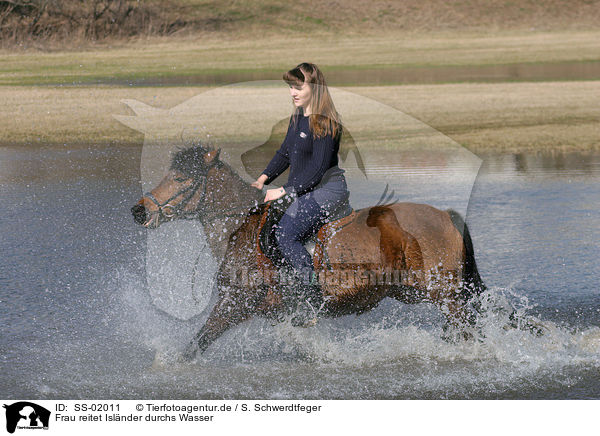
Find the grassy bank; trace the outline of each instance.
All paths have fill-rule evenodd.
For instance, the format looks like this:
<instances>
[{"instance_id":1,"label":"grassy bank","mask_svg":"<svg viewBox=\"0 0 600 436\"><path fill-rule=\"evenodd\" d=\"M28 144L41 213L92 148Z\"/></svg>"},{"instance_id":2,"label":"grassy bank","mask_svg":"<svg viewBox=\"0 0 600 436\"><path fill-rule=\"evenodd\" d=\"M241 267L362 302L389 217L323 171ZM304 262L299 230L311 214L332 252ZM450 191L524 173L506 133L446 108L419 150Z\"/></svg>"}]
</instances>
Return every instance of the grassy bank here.
<instances>
[{"instance_id":1,"label":"grassy bank","mask_svg":"<svg viewBox=\"0 0 600 436\"><path fill-rule=\"evenodd\" d=\"M344 89L387 104L429 125L476 153L493 152L600 150L600 132L597 127L598 104L597 97L600 93L600 81L563 82L492 84L453 84L373 87L349 87ZM121 99L135 99L158 108L171 108L208 89L189 87L87 87L83 88L23 87L0 87L0 97L4 103L0 112L0 123L3 127L3 143L31 146L38 144L93 144L104 145L110 143L142 145L144 135L124 126L113 118L113 114L131 114L131 110L121 103Z\"/></svg>"},{"instance_id":2,"label":"grassy bank","mask_svg":"<svg viewBox=\"0 0 600 436\"><path fill-rule=\"evenodd\" d=\"M305 37L257 37L249 39L195 38L158 38L113 46L98 46L93 49L49 52L26 51L17 53L5 50L0 52L0 85L140 84L158 82L170 84L201 84L209 76L229 75L226 81L257 79L278 79L282 72L304 60L318 63L333 79L337 71L397 68L437 68L447 66L481 66L523 63L543 64L561 62L583 62L600 61L600 31L530 32L516 32L512 31L493 35L478 33L432 33L428 34L380 33L368 35Z\"/></svg>"},{"instance_id":3,"label":"grassy bank","mask_svg":"<svg viewBox=\"0 0 600 436\"><path fill-rule=\"evenodd\" d=\"M142 144L143 135L117 122L112 114L131 114L121 99L135 99L160 108L171 108L208 89L207 75L224 75L228 81L279 78L282 72L301 61L308 60L319 64L334 84L340 72L354 72L355 81L344 82L344 89L369 97L394 107L436 129L473 151L599 150L600 136L597 125L600 76L586 81L571 77L554 77L547 81L514 83L499 79L494 83L476 83L475 69L493 65L508 66L519 64L544 66L562 62L566 64L597 64L600 60L600 31L557 31L503 30L495 33L438 31L426 33L391 31L371 31L359 34L276 35L253 34L250 38L234 33L184 36L104 43L83 49L0 51L0 143L28 146L39 144ZM439 72L448 67L464 68L465 79L458 83L364 86L373 70L394 72L412 68Z\"/></svg>"}]
</instances>

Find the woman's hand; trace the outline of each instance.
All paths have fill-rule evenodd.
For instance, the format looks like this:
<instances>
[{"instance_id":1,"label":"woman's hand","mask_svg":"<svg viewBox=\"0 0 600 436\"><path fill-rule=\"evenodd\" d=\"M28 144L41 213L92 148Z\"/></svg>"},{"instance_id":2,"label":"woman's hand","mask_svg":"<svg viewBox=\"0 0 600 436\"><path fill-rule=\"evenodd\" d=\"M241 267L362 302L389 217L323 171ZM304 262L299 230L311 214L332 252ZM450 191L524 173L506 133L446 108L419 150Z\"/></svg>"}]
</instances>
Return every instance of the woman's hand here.
<instances>
[{"instance_id":1,"label":"woman's hand","mask_svg":"<svg viewBox=\"0 0 600 436\"><path fill-rule=\"evenodd\" d=\"M265 174L261 174L257 180L250 185L260 190L262 190L264 185L264 183L268 178Z\"/></svg>"},{"instance_id":2,"label":"woman's hand","mask_svg":"<svg viewBox=\"0 0 600 436\"><path fill-rule=\"evenodd\" d=\"M267 190L266 195L264 200L265 202L279 199L281 197L286 193L284 188L283 187L279 188L271 189Z\"/></svg>"}]
</instances>

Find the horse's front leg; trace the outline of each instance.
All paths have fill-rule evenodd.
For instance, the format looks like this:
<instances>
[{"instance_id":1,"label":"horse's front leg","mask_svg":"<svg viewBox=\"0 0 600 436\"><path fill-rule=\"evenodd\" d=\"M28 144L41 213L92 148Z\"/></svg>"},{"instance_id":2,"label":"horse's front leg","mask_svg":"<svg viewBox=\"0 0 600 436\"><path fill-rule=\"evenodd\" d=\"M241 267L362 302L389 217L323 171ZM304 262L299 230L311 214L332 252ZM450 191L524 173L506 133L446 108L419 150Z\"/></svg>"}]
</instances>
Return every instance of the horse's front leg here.
<instances>
[{"instance_id":1,"label":"horse's front leg","mask_svg":"<svg viewBox=\"0 0 600 436\"><path fill-rule=\"evenodd\" d=\"M257 314L257 310L259 306L264 298L264 293L259 289L248 289L241 287L231 286L221 287L219 294L219 299L204 325L191 341L184 351L183 356L186 361L190 361L194 359L198 352L202 353L217 339L228 329L237 325L249 319Z\"/></svg>"}]
</instances>

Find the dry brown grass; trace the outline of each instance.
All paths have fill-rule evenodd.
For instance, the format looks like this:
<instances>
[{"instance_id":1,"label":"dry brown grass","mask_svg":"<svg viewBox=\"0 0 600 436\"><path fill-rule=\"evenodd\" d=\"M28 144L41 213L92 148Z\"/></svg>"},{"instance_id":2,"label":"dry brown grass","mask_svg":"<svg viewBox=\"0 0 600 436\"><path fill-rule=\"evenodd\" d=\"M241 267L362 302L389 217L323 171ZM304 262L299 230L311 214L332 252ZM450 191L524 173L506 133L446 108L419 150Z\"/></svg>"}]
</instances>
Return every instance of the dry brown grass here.
<instances>
[{"instance_id":1,"label":"dry brown grass","mask_svg":"<svg viewBox=\"0 0 600 436\"><path fill-rule=\"evenodd\" d=\"M600 81L574 82L433 85L370 87L352 87L345 90L375 99L414 117L453 139L474 152L506 152L562 150L600 150L600 131L597 126L598 104L596 96L600 95ZM39 144L99 144L115 143L142 145L143 134L126 127L113 118L112 114L131 114L130 110L121 103L121 99L135 99L159 108L172 108L207 89L190 87L158 88L97 87L83 88L50 88L0 87L0 123L3 127L2 142L32 146Z\"/></svg>"},{"instance_id":2,"label":"dry brown grass","mask_svg":"<svg viewBox=\"0 0 600 436\"><path fill-rule=\"evenodd\" d=\"M598 126L600 81L582 82L509 83L489 84L455 84L424 86L380 87L356 87L349 90L378 100L415 117L475 152L493 151L504 152L553 150L600 150L600 130Z\"/></svg>"}]
</instances>

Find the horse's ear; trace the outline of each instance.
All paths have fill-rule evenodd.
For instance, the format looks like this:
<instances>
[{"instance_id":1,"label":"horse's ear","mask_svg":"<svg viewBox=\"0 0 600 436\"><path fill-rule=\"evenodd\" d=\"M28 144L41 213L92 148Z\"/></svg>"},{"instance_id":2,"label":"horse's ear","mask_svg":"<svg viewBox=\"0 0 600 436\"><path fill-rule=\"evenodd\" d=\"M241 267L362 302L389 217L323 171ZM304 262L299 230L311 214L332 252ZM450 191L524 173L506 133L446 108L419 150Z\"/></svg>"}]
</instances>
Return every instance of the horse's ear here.
<instances>
[{"instance_id":1,"label":"horse's ear","mask_svg":"<svg viewBox=\"0 0 600 436\"><path fill-rule=\"evenodd\" d=\"M214 149L216 150L212 150L205 155L204 158L206 164L210 164L214 162L216 158L217 160L220 153L220 149Z\"/></svg>"}]
</instances>

